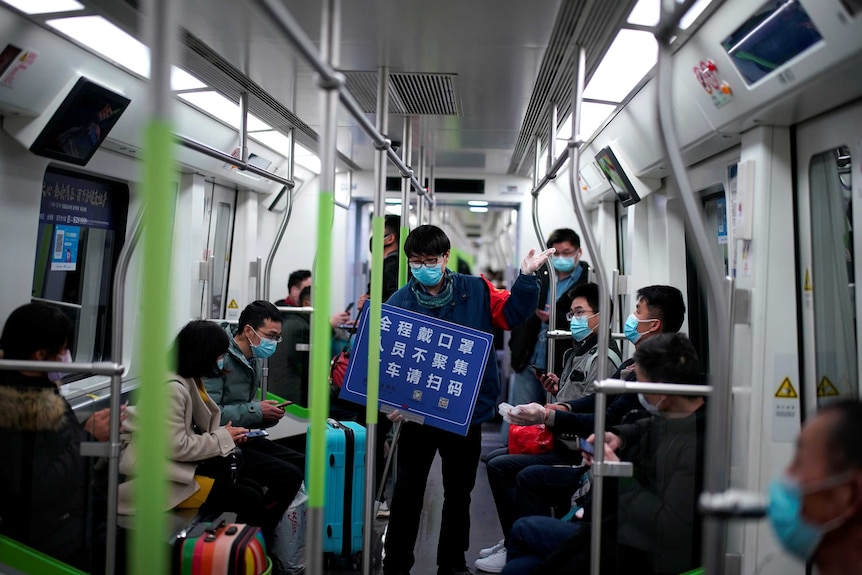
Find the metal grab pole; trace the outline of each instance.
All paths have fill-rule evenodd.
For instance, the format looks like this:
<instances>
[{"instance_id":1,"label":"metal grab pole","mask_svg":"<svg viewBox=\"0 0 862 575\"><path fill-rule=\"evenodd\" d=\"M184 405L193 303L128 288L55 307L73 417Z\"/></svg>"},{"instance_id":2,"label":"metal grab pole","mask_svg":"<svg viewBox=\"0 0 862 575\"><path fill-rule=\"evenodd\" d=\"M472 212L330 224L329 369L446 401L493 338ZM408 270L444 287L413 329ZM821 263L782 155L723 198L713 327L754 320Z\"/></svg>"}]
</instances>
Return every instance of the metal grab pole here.
<instances>
[{"instance_id":1,"label":"metal grab pole","mask_svg":"<svg viewBox=\"0 0 862 575\"><path fill-rule=\"evenodd\" d=\"M118 493L119 481L120 420L122 384L121 374L116 374L111 376L111 386L109 432L108 473L106 540L106 553L105 557L106 573L114 573L116 559ZM116 364L123 364L124 309L125 287L130 260L142 234L143 207L136 216L130 237L121 250L118 260L117 269L112 290L112 317L111 354Z\"/></svg>"},{"instance_id":2,"label":"metal grab pole","mask_svg":"<svg viewBox=\"0 0 862 575\"><path fill-rule=\"evenodd\" d=\"M331 234L334 211L334 199L337 132L336 118L339 92L343 85L343 75L331 78L319 77L320 93L319 97L321 122L320 143L321 172L319 177L320 189L318 202L317 245L313 274L316 278L313 297L315 310L312 315L311 346L311 369L309 451L308 470L306 481L309 491L307 566L309 575L323 575L324 502L326 489L325 461L326 441L325 436L329 405L329 392L328 377L330 332L329 315L331 304L331 269L332 265ZM322 5L321 32L321 54L327 65L337 65L339 57L340 21L340 0L323 0Z\"/></svg>"},{"instance_id":3,"label":"metal grab pole","mask_svg":"<svg viewBox=\"0 0 862 575\"><path fill-rule=\"evenodd\" d=\"M396 256L399 260L398 273L398 286L400 287L406 284L408 279L407 268L408 267L406 254L403 251L403 246L410 229L409 220L410 196L410 185L409 178L402 178L402 184L401 197L402 203L398 250ZM402 138L402 160L405 165L409 165L412 160L412 116L405 116ZM423 202L422 196L417 196L417 206Z\"/></svg>"},{"instance_id":4,"label":"metal grab pole","mask_svg":"<svg viewBox=\"0 0 862 575\"><path fill-rule=\"evenodd\" d=\"M590 225L586 218L586 210L577 185L577 179L581 141L579 135L582 97L584 88L585 66L585 50L581 46L573 45L573 49L577 51L577 72L575 78L572 119L573 123L572 140L569 144L569 186L575 212L591 259L599 290L599 300L602 306L607 306L610 300L604 265ZM594 476L592 488L593 498L593 512L591 524L591 560L590 571L592 575L600 575L603 484L604 442L605 412L607 399L605 394L597 393L595 405L595 438L594 443L596 467L593 472ZM608 358L608 346L610 331L609 321L602 320L599 325L598 350L597 354L598 372L601 376L606 373Z\"/></svg>"},{"instance_id":5,"label":"metal grab pole","mask_svg":"<svg viewBox=\"0 0 862 575\"><path fill-rule=\"evenodd\" d=\"M557 275L556 271L551 264L547 264L548 276L548 298L549 304L548 333L556 328L556 307ZM538 203L539 191L535 189L532 193L532 220L537 239L540 246L544 246L546 241L540 225L538 213ZM547 348L546 367L549 373L555 371L555 359L556 347L554 338L547 337ZM539 180L540 156L541 143L537 136L535 143L534 174L534 188ZM552 394L547 392L547 401L551 402ZM542 305L543 301L537 304Z\"/></svg>"},{"instance_id":6,"label":"metal grab pole","mask_svg":"<svg viewBox=\"0 0 862 575\"><path fill-rule=\"evenodd\" d=\"M378 345L369 345L368 354L366 418L366 448L365 487L363 515L363 540L362 569L363 575L370 575L372 566L373 533L376 469L376 455L380 357L380 350ZM371 292L370 296L369 341L379 341L380 331L383 271L383 243L385 232L385 192L387 159L385 147L379 146L376 154L374 208L372 242ZM385 66L379 68L376 114L377 118L377 128L383 135L388 131L389 87L389 68Z\"/></svg>"},{"instance_id":7,"label":"metal grab pole","mask_svg":"<svg viewBox=\"0 0 862 575\"><path fill-rule=\"evenodd\" d=\"M678 184L688 226L695 245L695 259L699 275L707 279L704 283L708 298L711 324L715 327L716 341L711 342L710 380L715 391L708 405L706 443L706 457L704 475L704 492L713 494L723 492L727 485L727 454L731 393L728 375L730 328L729 304L724 289L725 283L714 265L710 265L709 243L702 215L686 172L673 125L671 72L672 56L667 39L659 38L658 85L658 108L660 124L667 156L675 179ZM709 517L704 520L703 539L704 565L708 574L715 575L723 573L724 556L724 519L717 517ZM663 19L668 15L663 10Z\"/></svg>"}]
</instances>

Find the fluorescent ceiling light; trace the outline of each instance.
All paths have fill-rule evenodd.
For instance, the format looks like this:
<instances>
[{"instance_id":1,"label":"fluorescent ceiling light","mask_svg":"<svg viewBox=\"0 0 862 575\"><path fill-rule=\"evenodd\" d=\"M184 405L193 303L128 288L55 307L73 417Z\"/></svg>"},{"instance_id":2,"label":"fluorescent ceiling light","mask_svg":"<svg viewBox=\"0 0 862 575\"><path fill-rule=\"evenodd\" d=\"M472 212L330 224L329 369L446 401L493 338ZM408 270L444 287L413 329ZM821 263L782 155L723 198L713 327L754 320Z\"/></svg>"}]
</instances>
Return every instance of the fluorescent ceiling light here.
<instances>
[{"instance_id":1,"label":"fluorescent ceiling light","mask_svg":"<svg viewBox=\"0 0 862 575\"><path fill-rule=\"evenodd\" d=\"M660 17L660 0L639 0L630 14L627 22L630 24L648 26L655 26L659 23ZM688 28L704 10L708 7L712 0L698 0L688 11L683 17L680 22L679 27L684 30ZM682 0L676 0L679 5Z\"/></svg>"},{"instance_id":2,"label":"fluorescent ceiling light","mask_svg":"<svg viewBox=\"0 0 862 575\"><path fill-rule=\"evenodd\" d=\"M207 88L205 84L189 73L175 66L171 70L171 87L173 91L188 90L197 90Z\"/></svg>"},{"instance_id":3,"label":"fluorescent ceiling light","mask_svg":"<svg viewBox=\"0 0 862 575\"><path fill-rule=\"evenodd\" d=\"M617 106L610 104L604 104L589 102L583 102L581 110L581 119L580 134L583 139L586 139L596 132L603 123L615 110ZM571 137L572 124L571 121L571 114L560 128L557 133L558 144L557 147L561 151Z\"/></svg>"},{"instance_id":4,"label":"fluorescent ceiling light","mask_svg":"<svg viewBox=\"0 0 862 575\"><path fill-rule=\"evenodd\" d=\"M184 100L233 127L239 130L241 113L239 105L215 91L204 91L177 94L180 98ZM248 119L248 132L257 131L273 130L273 128L250 113Z\"/></svg>"},{"instance_id":5,"label":"fluorescent ceiling light","mask_svg":"<svg viewBox=\"0 0 862 575\"><path fill-rule=\"evenodd\" d=\"M584 92L583 98L617 102L621 102L654 66L657 60L658 48L657 43L653 35L647 32L627 29L621 29L601 62Z\"/></svg>"},{"instance_id":6,"label":"fluorescent ceiling light","mask_svg":"<svg viewBox=\"0 0 862 575\"><path fill-rule=\"evenodd\" d=\"M479 213L484 213L488 212L488 207L472 206L468 208L470 212Z\"/></svg>"},{"instance_id":7,"label":"fluorescent ceiling light","mask_svg":"<svg viewBox=\"0 0 862 575\"><path fill-rule=\"evenodd\" d=\"M478 206L476 207L488 206L489 202L485 201L475 200L471 200L467 202L469 206Z\"/></svg>"},{"instance_id":8,"label":"fluorescent ceiling light","mask_svg":"<svg viewBox=\"0 0 862 575\"><path fill-rule=\"evenodd\" d=\"M83 4L75 0L1 0L6 4L23 12L30 15L38 14L55 13L80 10L84 8Z\"/></svg>"},{"instance_id":9,"label":"fluorescent ceiling light","mask_svg":"<svg viewBox=\"0 0 862 575\"><path fill-rule=\"evenodd\" d=\"M280 132L270 129L270 131L253 132L249 134L249 137L271 148L286 158L290 158L290 139L285 135ZM321 170L321 164L319 158L309 150L296 142L294 146L295 155L294 163L307 169L315 174L319 174Z\"/></svg>"},{"instance_id":10,"label":"fluorescent ceiling light","mask_svg":"<svg viewBox=\"0 0 862 575\"><path fill-rule=\"evenodd\" d=\"M385 201L386 204L397 205L401 205L401 199L395 198L386 198Z\"/></svg>"},{"instance_id":11,"label":"fluorescent ceiling light","mask_svg":"<svg viewBox=\"0 0 862 575\"><path fill-rule=\"evenodd\" d=\"M150 70L149 48L132 36L100 16L82 16L48 20L46 23L55 29L106 58L106 59L143 77L149 78ZM187 72L174 66L171 75L172 90L206 89L205 84Z\"/></svg>"},{"instance_id":12,"label":"fluorescent ceiling light","mask_svg":"<svg viewBox=\"0 0 862 575\"><path fill-rule=\"evenodd\" d=\"M127 33L100 16L84 16L71 18L53 19L45 23L110 60L141 76L148 77L149 73L149 50L145 45Z\"/></svg>"}]
</instances>

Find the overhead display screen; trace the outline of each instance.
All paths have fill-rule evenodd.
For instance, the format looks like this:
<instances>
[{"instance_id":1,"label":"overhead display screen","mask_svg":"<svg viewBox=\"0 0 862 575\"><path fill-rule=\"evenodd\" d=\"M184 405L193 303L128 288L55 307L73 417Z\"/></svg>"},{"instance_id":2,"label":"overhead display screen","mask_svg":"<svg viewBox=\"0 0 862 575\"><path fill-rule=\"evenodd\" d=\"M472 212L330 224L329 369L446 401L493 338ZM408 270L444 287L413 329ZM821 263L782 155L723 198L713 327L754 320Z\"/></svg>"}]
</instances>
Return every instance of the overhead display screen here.
<instances>
[{"instance_id":1,"label":"overhead display screen","mask_svg":"<svg viewBox=\"0 0 862 575\"><path fill-rule=\"evenodd\" d=\"M770 74L795 57L812 48L823 39L820 33L803 7L798 0L770 0L735 31L723 41L722 45L746 83L752 85Z\"/></svg>"}]
</instances>

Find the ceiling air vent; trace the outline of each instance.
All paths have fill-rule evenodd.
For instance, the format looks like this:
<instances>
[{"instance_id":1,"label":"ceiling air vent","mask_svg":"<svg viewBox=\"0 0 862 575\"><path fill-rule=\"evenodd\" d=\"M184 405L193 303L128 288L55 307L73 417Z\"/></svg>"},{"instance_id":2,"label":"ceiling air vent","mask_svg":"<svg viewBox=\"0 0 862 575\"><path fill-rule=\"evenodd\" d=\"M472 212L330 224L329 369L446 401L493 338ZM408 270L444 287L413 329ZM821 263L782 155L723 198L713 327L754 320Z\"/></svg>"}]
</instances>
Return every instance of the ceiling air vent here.
<instances>
[{"instance_id":1,"label":"ceiling air vent","mask_svg":"<svg viewBox=\"0 0 862 575\"><path fill-rule=\"evenodd\" d=\"M457 116L462 114L456 74L396 73L390 72L389 101L389 113L405 115L442 115ZM342 71L347 79L347 87L365 113L376 113L378 73L374 71Z\"/></svg>"}]
</instances>

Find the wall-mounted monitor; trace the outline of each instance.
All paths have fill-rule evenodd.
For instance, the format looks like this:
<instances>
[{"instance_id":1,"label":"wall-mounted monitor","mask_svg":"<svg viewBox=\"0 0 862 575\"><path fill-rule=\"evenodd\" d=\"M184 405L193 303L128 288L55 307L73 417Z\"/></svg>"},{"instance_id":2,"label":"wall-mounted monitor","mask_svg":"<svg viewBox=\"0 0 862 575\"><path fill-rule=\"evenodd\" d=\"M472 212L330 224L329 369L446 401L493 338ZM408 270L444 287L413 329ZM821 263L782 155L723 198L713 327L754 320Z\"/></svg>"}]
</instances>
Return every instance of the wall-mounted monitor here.
<instances>
[{"instance_id":1,"label":"wall-mounted monitor","mask_svg":"<svg viewBox=\"0 0 862 575\"><path fill-rule=\"evenodd\" d=\"M617 197L624 207L640 202L640 198L631 182L623 170L619 161L609 147L605 147L594 157L601 171L610 184Z\"/></svg>"},{"instance_id":2,"label":"wall-mounted monitor","mask_svg":"<svg viewBox=\"0 0 862 575\"><path fill-rule=\"evenodd\" d=\"M86 165L130 103L130 99L109 90L81 76L29 148L35 154L79 165Z\"/></svg>"}]
</instances>

